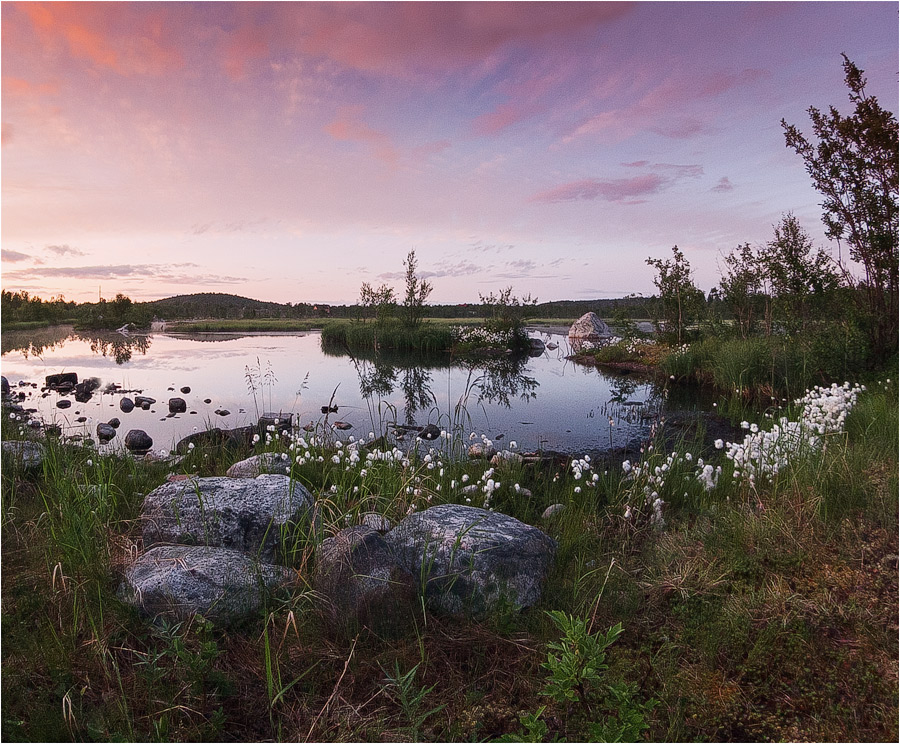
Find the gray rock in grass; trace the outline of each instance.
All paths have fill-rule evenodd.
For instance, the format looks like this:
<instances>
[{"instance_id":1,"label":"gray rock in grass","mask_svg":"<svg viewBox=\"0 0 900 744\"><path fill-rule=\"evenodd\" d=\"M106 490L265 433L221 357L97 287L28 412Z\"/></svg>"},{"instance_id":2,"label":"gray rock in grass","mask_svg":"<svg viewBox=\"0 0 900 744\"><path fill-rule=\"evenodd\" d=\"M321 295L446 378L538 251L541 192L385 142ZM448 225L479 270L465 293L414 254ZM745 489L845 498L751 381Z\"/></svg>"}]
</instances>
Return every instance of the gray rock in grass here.
<instances>
[{"instance_id":1,"label":"gray rock in grass","mask_svg":"<svg viewBox=\"0 0 900 744\"><path fill-rule=\"evenodd\" d=\"M159 545L146 551L127 569L118 593L121 600L136 607L144 615L154 619L185 620L198 613L219 626L232 625L257 614L269 593L281 586L289 584L296 576L295 572L285 567L263 563L240 551L218 547L175 545Z\"/></svg>"},{"instance_id":2,"label":"gray rock in grass","mask_svg":"<svg viewBox=\"0 0 900 744\"><path fill-rule=\"evenodd\" d=\"M446 504L412 514L386 535L385 539L402 564L423 584L427 607L439 613L479 617L510 604L522 608L536 604L540 599L542 583L556 551L556 542L540 530L506 515L466 506Z\"/></svg>"},{"instance_id":3,"label":"gray rock in grass","mask_svg":"<svg viewBox=\"0 0 900 744\"><path fill-rule=\"evenodd\" d=\"M318 594L325 599L324 612L329 621L340 629L354 631L361 627L367 627L375 632L392 634L403 630L411 620L416 594L414 578L410 572L400 564L383 537L373 529L361 525L344 529L333 537L323 540L317 549L314 585Z\"/></svg>"},{"instance_id":4,"label":"gray rock in grass","mask_svg":"<svg viewBox=\"0 0 900 744\"><path fill-rule=\"evenodd\" d=\"M310 521L313 516L313 497L302 485L286 476L266 474L251 480L220 477L199 478L163 484L146 496L142 507L143 535L145 547L163 542L226 547L244 551L268 562L274 561L278 552L291 550L292 527Z\"/></svg>"},{"instance_id":5,"label":"gray rock in grass","mask_svg":"<svg viewBox=\"0 0 900 744\"><path fill-rule=\"evenodd\" d=\"M292 462L289 456L283 457L278 453L264 453L259 455L255 455L231 465L226 472L226 476L232 478L255 478L262 474L273 474L290 475Z\"/></svg>"},{"instance_id":6,"label":"gray rock in grass","mask_svg":"<svg viewBox=\"0 0 900 744\"><path fill-rule=\"evenodd\" d=\"M36 470L41 468L45 453L44 445L39 442L35 442L26 440L8 440L2 442L2 452L4 462L8 459L20 463L23 468L27 470Z\"/></svg>"}]
</instances>

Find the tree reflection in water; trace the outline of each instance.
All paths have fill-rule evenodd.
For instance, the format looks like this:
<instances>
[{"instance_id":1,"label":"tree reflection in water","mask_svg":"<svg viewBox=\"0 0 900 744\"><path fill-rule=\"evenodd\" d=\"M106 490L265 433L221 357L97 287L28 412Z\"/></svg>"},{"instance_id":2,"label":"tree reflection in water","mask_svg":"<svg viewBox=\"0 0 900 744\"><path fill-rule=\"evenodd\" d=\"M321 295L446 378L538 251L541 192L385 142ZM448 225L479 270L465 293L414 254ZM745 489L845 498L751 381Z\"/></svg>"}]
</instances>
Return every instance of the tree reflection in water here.
<instances>
[{"instance_id":1,"label":"tree reflection in water","mask_svg":"<svg viewBox=\"0 0 900 744\"><path fill-rule=\"evenodd\" d=\"M469 363L451 362L446 355L415 356L379 353L350 353L346 350L323 349L327 355L349 356L357 371L361 396L368 401L385 399L399 389L404 398L403 423L414 426L417 412L432 410L438 407L437 399L432 389L433 375L445 373L452 367L469 370L468 382L460 400L464 407L473 393L477 403L499 404L509 409L514 398L526 401L537 397L538 381L525 374L528 356L491 358Z\"/></svg>"},{"instance_id":2,"label":"tree reflection in water","mask_svg":"<svg viewBox=\"0 0 900 744\"><path fill-rule=\"evenodd\" d=\"M148 335L125 335L111 331L75 331L72 326L53 326L47 328L19 331L4 332L2 339L2 354L19 350L26 359L30 357L39 357L47 350L54 350L57 346L62 347L67 341L85 341L93 353L115 359L117 364L128 363L135 352L145 355L150 347L152 338Z\"/></svg>"},{"instance_id":3,"label":"tree reflection in water","mask_svg":"<svg viewBox=\"0 0 900 744\"><path fill-rule=\"evenodd\" d=\"M114 332L76 332L76 337L89 343L92 352L107 357L114 358L117 364L121 365L130 361L135 350L145 356L151 344L151 339L149 335L125 335Z\"/></svg>"}]
</instances>

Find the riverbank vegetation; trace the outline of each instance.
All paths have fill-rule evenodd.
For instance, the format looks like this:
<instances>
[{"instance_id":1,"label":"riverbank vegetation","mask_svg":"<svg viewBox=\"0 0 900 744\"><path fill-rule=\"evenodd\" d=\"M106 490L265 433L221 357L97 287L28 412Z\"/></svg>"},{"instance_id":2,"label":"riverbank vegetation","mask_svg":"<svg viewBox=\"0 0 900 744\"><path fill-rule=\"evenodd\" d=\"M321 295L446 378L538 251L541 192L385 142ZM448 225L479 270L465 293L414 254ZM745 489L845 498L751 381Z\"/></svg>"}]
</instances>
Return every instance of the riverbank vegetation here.
<instances>
[{"instance_id":1,"label":"riverbank vegetation","mask_svg":"<svg viewBox=\"0 0 900 744\"><path fill-rule=\"evenodd\" d=\"M860 389L830 387L788 407L760 412L747 423L745 441L710 445L683 439L667 450L661 422L637 461L524 458L510 441L497 465L461 457L471 442L462 417L446 414L440 439L405 452L365 437L341 439L324 418L315 431L263 437L249 450L231 452L201 443L179 461L147 462L80 444L47 440L43 465L36 471L5 455L2 498L3 560L3 740L466 740L595 740L603 731L610 740L889 740L897 731L897 383L893 377ZM557 557L539 606L523 612L502 611L480 622L422 615L407 635L387 640L365 631L353 638L335 637L324 623L312 591L275 599L256 619L237 629L219 630L199 618L179 625L149 624L116 597L123 569L141 547L139 512L143 496L174 473L189 476L217 475L250 452L277 452L293 464L291 477L315 493L323 518L322 535L303 545L294 562L304 576L315 559L316 542L373 510L396 522L411 511L446 502L486 506L543 528L558 541ZM781 432L801 427L798 442L767 445L779 415ZM3 439L22 437L20 423L3 414ZM565 507L550 518L541 514L555 502ZM579 667L579 653L598 663Z\"/></svg>"}]
</instances>

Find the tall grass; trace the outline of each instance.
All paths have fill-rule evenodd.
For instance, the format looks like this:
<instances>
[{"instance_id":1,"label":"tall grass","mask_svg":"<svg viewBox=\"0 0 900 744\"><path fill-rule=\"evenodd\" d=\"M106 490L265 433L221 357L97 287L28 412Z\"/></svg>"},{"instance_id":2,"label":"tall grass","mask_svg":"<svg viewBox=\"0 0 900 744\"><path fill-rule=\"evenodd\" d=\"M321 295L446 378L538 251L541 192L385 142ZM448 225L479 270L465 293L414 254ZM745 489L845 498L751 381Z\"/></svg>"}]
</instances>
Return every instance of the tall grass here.
<instances>
[{"instance_id":1,"label":"tall grass","mask_svg":"<svg viewBox=\"0 0 900 744\"><path fill-rule=\"evenodd\" d=\"M442 324L424 323L413 329L407 327L398 321L392 321L380 323L363 323L335 321L325 325L322 330L322 343L325 348L345 348L353 351L379 349L398 351L432 353L449 351L452 345L453 337L452 327Z\"/></svg>"},{"instance_id":2,"label":"tall grass","mask_svg":"<svg viewBox=\"0 0 900 744\"><path fill-rule=\"evenodd\" d=\"M747 398L766 399L772 397L796 398L813 386L856 378L864 358L864 352L850 353L826 332L805 335L740 338L708 337L699 342L673 350L660 361L660 372L666 376L713 385L725 394Z\"/></svg>"}]
</instances>

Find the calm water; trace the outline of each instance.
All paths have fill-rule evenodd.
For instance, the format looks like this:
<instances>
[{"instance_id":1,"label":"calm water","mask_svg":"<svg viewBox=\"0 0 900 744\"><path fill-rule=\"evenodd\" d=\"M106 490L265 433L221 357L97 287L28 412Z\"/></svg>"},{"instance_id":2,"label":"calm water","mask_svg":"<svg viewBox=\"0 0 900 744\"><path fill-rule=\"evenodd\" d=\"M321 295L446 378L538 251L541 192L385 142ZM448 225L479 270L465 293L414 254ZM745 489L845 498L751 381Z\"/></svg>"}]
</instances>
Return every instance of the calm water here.
<instances>
[{"instance_id":1,"label":"calm water","mask_svg":"<svg viewBox=\"0 0 900 744\"><path fill-rule=\"evenodd\" d=\"M507 441L516 440L521 451L547 449L575 453L594 452L623 445L647 432L648 418L659 406L659 394L653 385L629 376L611 376L566 360L566 336L536 332L531 335L560 347L523 360L492 360L474 368L442 357L410 365L410 360L380 356L364 359L323 353L319 333L266 335L209 334L182 336L163 333L127 338L118 334L77 334L66 328L3 333L2 372L14 387L21 380L38 383L38 389L20 387L28 395L22 406L36 409L43 420L60 424L67 433L93 433L97 423L117 416L122 422L114 447L129 429L140 428L151 434L155 448L168 448L192 431L209 427L230 428L254 423L262 412L290 412L301 425L323 422L321 408L331 402L339 408L328 419L353 425L343 435L361 437L390 431L389 423L424 425L431 422L447 430L455 420L468 431ZM75 371L80 379L98 377L102 385L88 403L75 403L66 411L55 407L59 394L40 395L46 374ZM157 399L151 411L120 412L121 394L101 393L104 387L112 383ZM186 400L189 412L168 418L168 398L178 396ZM231 411L226 417L215 414L218 408ZM179 391L186 385L192 389L187 395Z\"/></svg>"}]
</instances>

